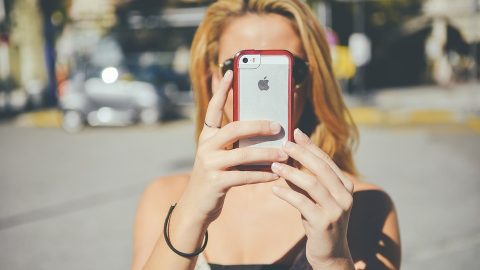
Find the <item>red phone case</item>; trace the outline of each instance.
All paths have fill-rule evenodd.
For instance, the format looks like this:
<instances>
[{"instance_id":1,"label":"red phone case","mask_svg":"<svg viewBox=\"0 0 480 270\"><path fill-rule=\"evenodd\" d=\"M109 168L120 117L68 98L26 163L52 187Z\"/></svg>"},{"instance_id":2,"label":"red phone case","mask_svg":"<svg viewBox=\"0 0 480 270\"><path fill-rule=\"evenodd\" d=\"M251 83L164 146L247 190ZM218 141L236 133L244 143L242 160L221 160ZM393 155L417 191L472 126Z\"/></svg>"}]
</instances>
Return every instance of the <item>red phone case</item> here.
<instances>
[{"instance_id":1,"label":"red phone case","mask_svg":"<svg viewBox=\"0 0 480 270\"><path fill-rule=\"evenodd\" d=\"M293 123L294 103L293 98L293 81L292 77L293 55L287 50L259 50L249 49L240 51L236 54L234 59L233 82L233 121L239 121L239 114L240 110L239 103L239 93L240 89L238 65L239 66L238 60L244 55L252 54L267 55L284 55L289 58L288 91L288 126L287 130L288 134L287 137L289 141L293 141L293 132L294 128ZM241 170L271 171L270 166L264 165L242 165L235 168ZM238 141L233 144L234 149L239 147ZM289 158L286 163L291 165L293 159Z\"/></svg>"}]
</instances>

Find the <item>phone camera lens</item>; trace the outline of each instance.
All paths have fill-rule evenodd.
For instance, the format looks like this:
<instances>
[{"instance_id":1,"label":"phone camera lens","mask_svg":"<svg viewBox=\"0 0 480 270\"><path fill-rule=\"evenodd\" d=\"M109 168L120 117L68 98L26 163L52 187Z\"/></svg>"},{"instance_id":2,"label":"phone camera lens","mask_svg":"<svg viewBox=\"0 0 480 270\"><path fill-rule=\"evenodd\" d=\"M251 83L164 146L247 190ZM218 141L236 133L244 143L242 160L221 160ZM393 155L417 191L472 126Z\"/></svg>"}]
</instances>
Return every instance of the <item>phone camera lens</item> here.
<instances>
[{"instance_id":1,"label":"phone camera lens","mask_svg":"<svg viewBox=\"0 0 480 270\"><path fill-rule=\"evenodd\" d=\"M247 63L248 62L248 58L244 57L246 58L243 58L242 62L243 60L243 63Z\"/></svg>"}]
</instances>

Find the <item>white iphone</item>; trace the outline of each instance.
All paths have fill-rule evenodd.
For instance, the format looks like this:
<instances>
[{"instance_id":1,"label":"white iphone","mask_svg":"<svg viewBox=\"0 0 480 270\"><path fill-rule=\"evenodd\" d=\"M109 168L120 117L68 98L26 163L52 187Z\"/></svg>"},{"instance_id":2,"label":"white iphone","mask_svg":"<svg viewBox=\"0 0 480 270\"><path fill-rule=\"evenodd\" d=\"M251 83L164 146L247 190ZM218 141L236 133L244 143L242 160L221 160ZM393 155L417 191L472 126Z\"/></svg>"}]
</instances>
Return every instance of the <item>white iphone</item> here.
<instances>
[{"instance_id":1,"label":"white iphone","mask_svg":"<svg viewBox=\"0 0 480 270\"><path fill-rule=\"evenodd\" d=\"M277 122L282 126L282 130L278 135L272 136L264 136L242 139L235 143L233 147L274 147L281 148L284 141L288 140L293 141L293 81L292 76L293 56L288 50L242 50L235 55L234 61L233 110L234 121L253 120L268 120ZM263 163L240 166L239 169L254 170L270 170L271 164Z\"/></svg>"}]
</instances>

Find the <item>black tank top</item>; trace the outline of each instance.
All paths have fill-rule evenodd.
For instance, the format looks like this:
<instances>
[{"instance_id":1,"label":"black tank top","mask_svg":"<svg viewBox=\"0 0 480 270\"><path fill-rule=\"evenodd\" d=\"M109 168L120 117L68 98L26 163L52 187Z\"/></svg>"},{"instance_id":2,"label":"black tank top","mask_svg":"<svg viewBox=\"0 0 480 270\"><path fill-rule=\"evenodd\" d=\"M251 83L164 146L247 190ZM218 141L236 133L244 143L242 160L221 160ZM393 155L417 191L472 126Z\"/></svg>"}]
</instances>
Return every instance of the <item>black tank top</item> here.
<instances>
[{"instance_id":1,"label":"black tank top","mask_svg":"<svg viewBox=\"0 0 480 270\"><path fill-rule=\"evenodd\" d=\"M286 270L290 268L290 266L289 265L281 264L273 264L269 265L265 264L259 264L239 265L225 265L213 264L209 264L211 268L211 270Z\"/></svg>"},{"instance_id":2,"label":"black tank top","mask_svg":"<svg viewBox=\"0 0 480 270\"><path fill-rule=\"evenodd\" d=\"M237 265L224 265L209 263L211 270L312 270L312 269L306 258L306 249L305 247L307 238L305 236L297 243L278 261L273 264L259 264Z\"/></svg>"}]
</instances>

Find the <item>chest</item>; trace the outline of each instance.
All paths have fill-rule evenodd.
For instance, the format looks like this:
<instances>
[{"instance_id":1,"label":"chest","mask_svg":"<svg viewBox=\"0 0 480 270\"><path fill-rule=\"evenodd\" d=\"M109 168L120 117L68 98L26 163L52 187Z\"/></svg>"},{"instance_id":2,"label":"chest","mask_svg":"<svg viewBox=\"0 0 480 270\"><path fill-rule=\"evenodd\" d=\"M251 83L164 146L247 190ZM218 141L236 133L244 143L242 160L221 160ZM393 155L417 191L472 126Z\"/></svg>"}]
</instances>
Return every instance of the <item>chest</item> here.
<instances>
[{"instance_id":1,"label":"chest","mask_svg":"<svg viewBox=\"0 0 480 270\"><path fill-rule=\"evenodd\" d=\"M241 196L241 200L233 196L229 199L228 194L220 217L211 224L208 229L209 235L209 241L206 249L204 253L208 261L212 263L223 264L268 264L276 262L280 260L305 237L305 233L300 215L296 209L273 195L266 194L264 197L246 196Z\"/></svg>"}]
</instances>

